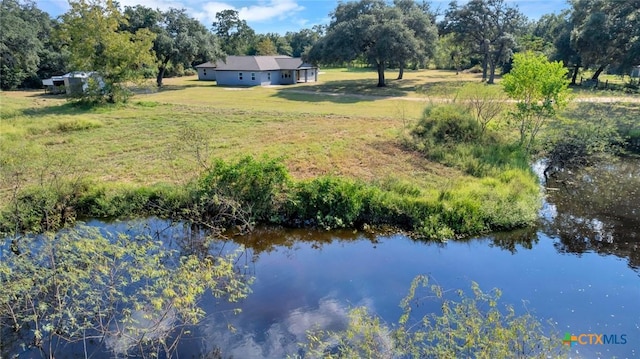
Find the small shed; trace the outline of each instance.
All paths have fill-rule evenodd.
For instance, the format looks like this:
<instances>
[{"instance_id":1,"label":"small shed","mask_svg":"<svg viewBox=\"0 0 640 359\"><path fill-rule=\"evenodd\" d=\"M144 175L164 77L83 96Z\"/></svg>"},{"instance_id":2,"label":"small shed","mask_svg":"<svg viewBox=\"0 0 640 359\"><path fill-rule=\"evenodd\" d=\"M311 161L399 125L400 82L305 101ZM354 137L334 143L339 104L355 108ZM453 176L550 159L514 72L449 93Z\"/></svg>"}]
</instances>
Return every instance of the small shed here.
<instances>
[{"instance_id":1,"label":"small shed","mask_svg":"<svg viewBox=\"0 0 640 359\"><path fill-rule=\"evenodd\" d=\"M632 69L630 75L633 78L640 78L640 65L639 65L632 67Z\"/></svg>"},{"instance_id":2,"label":"small shed","mask_svg":"<svg viewBox=\"0 0 640 359\"><path fill-rule=\"evenodd\" d=\"M57 94L61 94L66 92L64 79L64 75L62 76L54 76L48 79L41 80L44 88L45 93Z\"/></svg>"}]
</instances>

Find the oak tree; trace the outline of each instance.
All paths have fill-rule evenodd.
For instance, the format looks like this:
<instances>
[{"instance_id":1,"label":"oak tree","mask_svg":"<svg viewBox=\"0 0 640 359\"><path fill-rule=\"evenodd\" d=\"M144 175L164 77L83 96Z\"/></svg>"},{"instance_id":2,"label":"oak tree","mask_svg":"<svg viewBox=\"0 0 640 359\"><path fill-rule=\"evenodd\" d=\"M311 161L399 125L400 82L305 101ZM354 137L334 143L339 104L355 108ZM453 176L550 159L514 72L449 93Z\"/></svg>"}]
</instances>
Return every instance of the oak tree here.
<instances>
[{"instance_id":1,"label":"oak tree","mask_svg":"<svg viewBox=\"0 0 640 359\"><path fill-rule=\"evenodd\" d=\"M464 44L474 53L480 56L483 70L482 79L490 83L494 83L496 68L510 59L516 44L516 37L524 25L525 17L517 8L507 5L504 0L472 0L460 7L454 0L445 14L445 18L441 26L445 33L454 33L458 43Z\"/></svg>"},{"instance_id":2,"label":"oak tree","mask_svg":"<svg viewBox=\"0 0 640 359\"><path fill-rule=\"evenodd\" d=\"M310 61L331 63L352 61L361 57L376 68L378 76L378 87L386 87L384 70L391 63L401 64L416 58L417 54L424 54L426 46L425 40L420 37L422 33L409 25L399 7L390 5L380 0L361 0L356 2L340 3L332 15L332 20L327 29L327 34L312 47L309 53Z\"/></svg>"}]
</instances>

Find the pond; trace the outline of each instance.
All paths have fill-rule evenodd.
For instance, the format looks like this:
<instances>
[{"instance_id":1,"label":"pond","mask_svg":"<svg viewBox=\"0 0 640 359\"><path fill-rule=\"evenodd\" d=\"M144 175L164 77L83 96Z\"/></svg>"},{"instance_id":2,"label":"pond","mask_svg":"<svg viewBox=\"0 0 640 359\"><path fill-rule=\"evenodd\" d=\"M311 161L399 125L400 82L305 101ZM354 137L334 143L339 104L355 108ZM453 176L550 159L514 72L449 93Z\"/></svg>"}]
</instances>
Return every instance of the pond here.
<instances>
[{"instance_id":1,"label":"pond","mask_svg":"<svg viewBox=\"0 0 640 359\"><path fill-rule=\"evenodd\" d=\"M329 231L259 227L252 234L216 244L220 251L230 251L242 244L246 249L241 259L255 278L250 296L241 302L242 314L234 315L225 310L231 308L207 298L202 304L208 315L201 325L182 341L178 352L181 357L210 357L218 351L225 358L281 358L298 353L308 330L313 328L338 329L343 328L349 308L365 306L382 317L389 326L402 315L399 305L414 277L422 274L446 289L469 289L473 280L486 292L495 287L502 289L501 304L512 304L518 313L530 312L542 321L549 321L561 335L599 334L625 336L626 343L595 345L576 345L571 348L572 357L637 357L640 353L640 203L637 199L640 188L640 160L623 160L576 172L563 172L545 184L547 196L542 209L538 228L493 234L477 238L443 243L416 241L402 234L383 235L353 231ZM122 232L154 234L187 251L198 232L188 226L171 224L156 218L143 221L108 223L92 221L87 224ZM419 308L418 316L438 310L438 302L425 300Z\"/></svg>"}]
</instances>

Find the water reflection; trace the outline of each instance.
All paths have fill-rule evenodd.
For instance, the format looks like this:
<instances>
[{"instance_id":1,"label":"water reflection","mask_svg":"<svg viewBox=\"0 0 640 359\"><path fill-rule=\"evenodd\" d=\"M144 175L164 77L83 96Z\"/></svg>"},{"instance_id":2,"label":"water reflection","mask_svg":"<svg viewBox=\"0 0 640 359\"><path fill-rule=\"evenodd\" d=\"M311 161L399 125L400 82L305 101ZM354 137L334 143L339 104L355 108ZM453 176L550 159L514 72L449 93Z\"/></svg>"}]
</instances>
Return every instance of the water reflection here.
<instances>
[{"instance_id":1,"label":"water reflection","mask_svg":"<svg viewBox=\"0 0 640 359\"><path fill-rule=\"evenodd\" d=\"M640 264L640 159L622 159L609 163L604 163L578 170L558 172L547 183L547 196L548 206L552 207L551 215L546 216L543 224L545 231L558 237L560 241L556 246L559 252L580 254L592 251L604 254L611 254L627 259L630 267L639 270Z\"/></svg>"}]
</instances>

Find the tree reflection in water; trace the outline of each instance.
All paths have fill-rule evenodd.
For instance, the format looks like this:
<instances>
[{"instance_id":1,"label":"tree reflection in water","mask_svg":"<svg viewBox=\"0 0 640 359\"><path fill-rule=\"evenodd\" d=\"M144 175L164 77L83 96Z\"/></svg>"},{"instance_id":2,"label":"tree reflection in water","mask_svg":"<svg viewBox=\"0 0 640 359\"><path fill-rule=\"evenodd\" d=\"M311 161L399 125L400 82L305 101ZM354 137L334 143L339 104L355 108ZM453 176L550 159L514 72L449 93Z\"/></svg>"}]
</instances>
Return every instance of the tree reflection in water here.
<instances>
[{"instance_id":1,"label":"tree reflection in water","mask_svg":"<svg viewBox=\"0 0 640 359\"><path fill-rule=\"evenodd\" d=\"M601 163L594 166L576 170L565 170L554 175L547 183L547 201L554 210L554 214L543 223L545 231L559 238L560 242L555 245L560 252L581 254L587 252L595 252L603 254L611 254L627 259L630 267L636 270L640 269L640 158L626 158L608 163Z\"/></svg>"}]
</instances>

